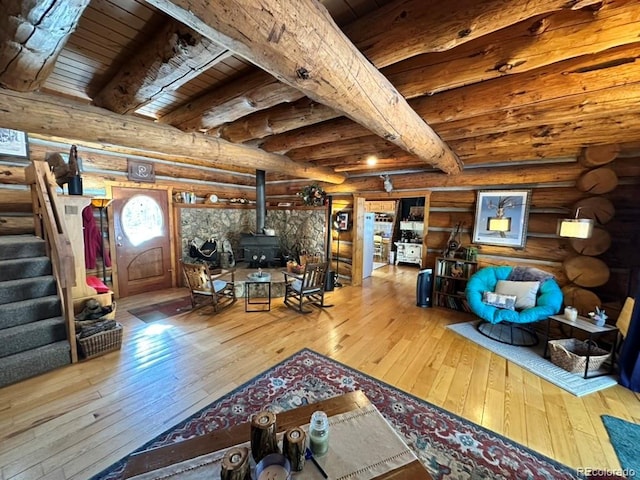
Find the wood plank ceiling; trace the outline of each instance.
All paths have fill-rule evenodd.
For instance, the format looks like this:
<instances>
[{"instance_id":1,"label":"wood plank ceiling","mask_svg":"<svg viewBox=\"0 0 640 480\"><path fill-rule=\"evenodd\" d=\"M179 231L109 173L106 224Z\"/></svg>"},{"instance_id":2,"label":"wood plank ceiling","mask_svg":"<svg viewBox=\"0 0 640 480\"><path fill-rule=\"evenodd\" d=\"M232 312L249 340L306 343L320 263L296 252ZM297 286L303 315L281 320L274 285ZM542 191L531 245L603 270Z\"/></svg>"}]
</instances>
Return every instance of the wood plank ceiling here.
<instances>
[{"instance_id":1,"label":"wood plank ceiling","mask_svg":"<svg viewBox=\"0 0 640 480\"><path fill-rule=\"evenodd\" d=\"M584 146L637 141L640 137L640 6L635 0L450 0L323 0L330 19L315 0L220 0L208 6L187 0L39 0L29 12L20 0L8 0L0 21L0 125L110 149L238 172L264 167L271 180L315 179L336 184L335 191L368 189L381 173L425 172L434 185L447 183L447 174L458 174L462 160L465 169L529 160L539 162L578 154ZM367 163L370 156L378 158L375 166Z\"/></svg>"}]
</instances>

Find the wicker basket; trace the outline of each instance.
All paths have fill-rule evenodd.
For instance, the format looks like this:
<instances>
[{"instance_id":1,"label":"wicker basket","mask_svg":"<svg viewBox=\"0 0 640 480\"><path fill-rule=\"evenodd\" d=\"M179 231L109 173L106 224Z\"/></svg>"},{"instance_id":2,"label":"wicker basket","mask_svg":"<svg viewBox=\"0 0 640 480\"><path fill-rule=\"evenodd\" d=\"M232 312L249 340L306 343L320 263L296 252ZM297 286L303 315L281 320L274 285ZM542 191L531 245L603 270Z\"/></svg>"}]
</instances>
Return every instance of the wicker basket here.
<instances>
[{"instance_id":1,"label":"wicker basket","mask_svg":"<svg viewBox=\"0 0 640 480\"><path fill-rule=\"evenodd\" d=\"M101 332L81 339L77 335L77 340L80 352L82 357L87 359L112 351L120 349L122 344L123 328L120 323L116 323L116 327L113 329Z\"/></svg>"},{"instance_id":2,"label":"wicker basket","mask_svg":"<svg viewBox=\"0 0 640 480\"><path fill-rule=\"evenodd\" d=\"M610 357L610 353L600 348L593 341L589 346L589 342L583 341L574 338L553 340L549 342L551 362L571 373L585 373L587 354L589 350L589 361L588 372L600 369L604 362Z\"/></svg>"}]
</instances>

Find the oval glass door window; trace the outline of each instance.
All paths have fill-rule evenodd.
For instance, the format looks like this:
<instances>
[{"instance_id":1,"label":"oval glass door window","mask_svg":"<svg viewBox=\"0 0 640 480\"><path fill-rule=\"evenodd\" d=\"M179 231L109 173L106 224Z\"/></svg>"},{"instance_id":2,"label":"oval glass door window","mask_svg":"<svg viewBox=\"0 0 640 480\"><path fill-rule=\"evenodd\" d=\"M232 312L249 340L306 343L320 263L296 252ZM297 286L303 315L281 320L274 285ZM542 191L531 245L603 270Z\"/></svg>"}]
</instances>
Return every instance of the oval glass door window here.
<instances>
[{"instance_id":1,"label":"oval glass door window","mask_svg":"<svg viewBox=\"0 0 640 480\"><path fill-rule=\"evenodd\" d=\"M127 201L122 210L121 218L123 231L129 241L133 246L137 246L151 239L162 235L164 225L162 211L160 205L151 197L144 195L135 195Z\"/></svg>"}]
</instances>

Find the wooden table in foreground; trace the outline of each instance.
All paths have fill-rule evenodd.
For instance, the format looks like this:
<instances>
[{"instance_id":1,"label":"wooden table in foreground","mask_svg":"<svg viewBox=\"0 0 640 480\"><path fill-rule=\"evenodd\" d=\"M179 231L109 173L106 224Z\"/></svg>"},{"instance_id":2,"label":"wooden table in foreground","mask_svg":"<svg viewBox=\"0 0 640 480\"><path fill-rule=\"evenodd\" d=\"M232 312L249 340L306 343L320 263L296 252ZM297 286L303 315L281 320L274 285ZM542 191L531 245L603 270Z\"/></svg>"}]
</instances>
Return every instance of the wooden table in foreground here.
<instances>
[{"instance_id":1,"label":"wooden table in foreground","mask_svg":"<svg viewBox=\"0 0 640 480\"><path fill-rule=\"evenodd\" d=\"M250 423L247 422L222 431L218 431L169 445L131 455L124 471L124 478L129 478L136 475L177 463L202 455L245 442L250 438ZM371 403L364 393L359 390L313 404L282 412L277 414L277 422L278 432L283 432L289 428L307 424L313 411L321 409L331 416L343 413L366 406ZM420 461L416 460L404 466L377 477L375 479L386 479L433 480Z\"/></svg>"}]
</instances>

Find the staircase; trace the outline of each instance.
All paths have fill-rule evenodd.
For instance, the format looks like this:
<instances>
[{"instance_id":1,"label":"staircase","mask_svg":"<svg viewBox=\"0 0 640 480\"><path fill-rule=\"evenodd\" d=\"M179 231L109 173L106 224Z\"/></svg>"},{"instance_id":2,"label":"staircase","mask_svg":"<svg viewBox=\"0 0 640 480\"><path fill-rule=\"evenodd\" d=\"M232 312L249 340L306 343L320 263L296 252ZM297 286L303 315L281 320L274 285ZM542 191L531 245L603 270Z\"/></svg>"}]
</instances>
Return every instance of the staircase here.
<instances>
[{"instance_id":1,"label":"staircase","mask_svg":"<svg viewBox=\"0 0 640 480\"><path fill-rule=\"evenodd\" d=\"M45 253L45 241L33 235L0 235L0 387L46 372L71 363L70 345L67 336L64 319L61 315L61 304L50 260Z\"/></svg>"}]
</instances>

